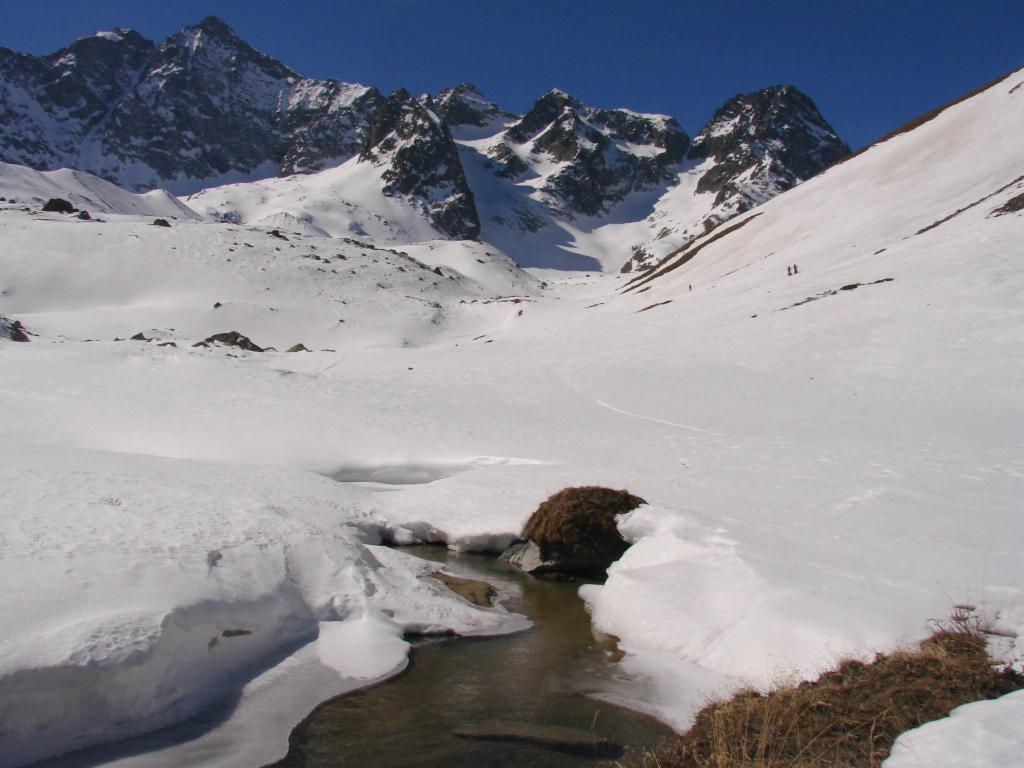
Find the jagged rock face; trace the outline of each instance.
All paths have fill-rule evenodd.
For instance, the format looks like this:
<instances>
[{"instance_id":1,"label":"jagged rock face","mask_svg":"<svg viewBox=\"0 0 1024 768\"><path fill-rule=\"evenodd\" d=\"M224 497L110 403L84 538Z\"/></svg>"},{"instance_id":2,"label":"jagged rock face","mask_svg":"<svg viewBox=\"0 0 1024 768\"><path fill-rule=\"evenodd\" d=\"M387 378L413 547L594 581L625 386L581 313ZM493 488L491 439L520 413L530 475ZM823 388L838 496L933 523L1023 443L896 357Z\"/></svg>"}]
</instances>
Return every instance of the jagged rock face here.
<instances>
[{"instance_id":1,"label":"jagged rock face","mask_svg":"<svg viewBox=\"0 0 1024 768\"><path fill-rule=\"evenodd\" d=\"M512 116L467 82L415 101L403 90L387 98L375 89L334 80L310 80L243 42L221 20L210 17L156 44L121 28L79 40L49 56L30 56L0 48L0 159L42 170L68 167L89 171L132 190L164 187L182 195L227 182L315 172L358 158L379 168L385 194L406 198L447 236L474 239L481 233L477 204L461 166L464 160L481 186L480 209L486 214L489 238L550 237L555 225L575 218L577 227L598 227L601 216L632 192L674 187L689 174L696 192L692 206L676 197L648 217L655 238L638 244L628 268L638 268L691 238L810 177L849 151L807 97L788 85L737 96L725 103L691 143L672 117L593 108L557 89L545 94L521 117Z\"/></svg>"},{"instance_id":2,"label":"jagged rock face","mask_svg":"<svg viewBox=\"0 0 1024 768\"><path fill-rule=\"evenodd\" d=\"M500 108L496 103L487 99L476 86L469 83L463 83L454 87L441 90L433 99L435 111L446 123L451 128L465 126L484 127L500 121L515 117Z\"/></svg>"},{"instance_id":3,"label":"jagged rock face","mask_svg":"<svg viewBox=\"0 0 1024 768\"><path fill-rule=\"evenodd\" d=\"M385 167L383 174L385 194L406 196L424 206L434 226L446 234L457 238L476 239L480 231L480 224L473 195L466 181L455 143L447 126L433 110L432 100L421 102L414 99L404 89L393 93L372 117L360 159Z\"/></svg>"},{"instance_id":4,"label":"jagged rock face","mask_svg":"<svg viewBox=\"0 0 1024 768\"><path fill-rule=\"evenodd\" d=\"M756 92L737 95L724 103L694 139L689 155L694 160L712 158L716 164L698 181L697 192L716 192L716 207L732 202L737 214L757 205L809 178L849 154L850 150L823 117L812 100L792 86L776 86Z\"/></svg>"},{"instance_id":5,"label":"jagged rock face","mask_svg":"<svg viewBox=\"0 0 1024 768\"><path fill-rule=\"evenodd\" d=\"M624 110L595 109L561 91L553 90L537 101L531 110L506 131L503 141L491 148L489 156L499 177L514 178L528 171L533 164L556 162L563 165L546 178L542 188L548 195L552 205L568 213L598 215L633 191L671 179L673 167L684 159L689 142L688 137L673 118L656 115L644 115Z\"/></svg>"},{"instance_id":6,"label":"jagged rock face","mask_svg":"<svg viewBox=\"0 0 1024 768\"><path fill-rule=\"evenodd\" d=\"M363 145L370 118L385 100L376 90L332 80L319 81L301 77L287 67L244 43L221 20L211 17L178 32L158 46L125 29L86 38L48 57L33 57L0 50L0 158L41 169L63 166L78 167L135 189L170 186L182 191L203 187L203 182L227 176L266 175L314 171L354 156Z\"/></svg>"},{"instance_id":7,"label":"jagged rock face","mask_svg":"<svg viewBox=\"0 0 1024 768\"><path fill-rule=\"evenodd\" d=\"M713 202L704 208L699 218L686 221L665 221L673 217L658 218L659 234L655 240L674 235L673 244L682 247L722 223L760 204L810 178L849 154L850 150L820 113L812 100L792 86L775 86L756 92L737 95L724 103L694 138L687 157L690 173L700 173L695 189L697 195L714 194ZM650 268L657 260L652 242L634 246L632 257L622 267L623 273Z\"/></svg>"},{"instance_id":8,"label":"jagged rock face","mask_svg":"<svg viewBox=\"0 0 1024 768\"><path fill-rule=\"evenodd\" d=\"M92 130L106 118L111 104L117 103L132 87L155 50L154 45L133 31L119 29L79 40L47 56L39 57L17 53L0 47L0 150L4 161L41 168L75 165L81 146Z\"/></svg>"}]
</instances>

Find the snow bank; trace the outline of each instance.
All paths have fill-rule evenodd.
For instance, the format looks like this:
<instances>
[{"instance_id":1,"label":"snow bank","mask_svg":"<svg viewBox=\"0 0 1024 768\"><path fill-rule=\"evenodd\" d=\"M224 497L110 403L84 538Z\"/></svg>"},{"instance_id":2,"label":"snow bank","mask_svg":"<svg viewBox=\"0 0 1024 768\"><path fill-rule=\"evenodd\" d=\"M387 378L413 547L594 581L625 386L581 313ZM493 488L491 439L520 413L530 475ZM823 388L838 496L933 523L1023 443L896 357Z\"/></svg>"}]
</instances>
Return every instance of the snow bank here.
<instances>
[{"instance_id":1,"label":"snow bank","mask_svg":"<svg viewBox=\"0 0 1024 768\"><path fill-rule=\"evenodd\" d=\"M523 621L500 610L479 610L420 577L431 567L409 556L372 547L378 527L357 490L296 470L5 444L0 472L0 579L4 584L0 614L19 621L3 621L0 638L0 765L13 766L94 744L152 730L192 715L205 706L237 695L248 680L298 645L321 635L320 659L341 678L377 679L402 668L408 647L401 637L404 631L480 634L521 630Z\"/></svg>"},{"instance_id":2,"label":"snow bank","mask_svg":"<svg viewBox=\"0 0 1024 768\"><path fill-rule=\"evenodd\" d=\"M971 703L956 708L949 717L929 723L901 735L894 744L890 757L883 762L883 768L1007 768L1020 764L1024 753L1024 691L1018 691L994 700Z\"/></svg>"}]
</instances>

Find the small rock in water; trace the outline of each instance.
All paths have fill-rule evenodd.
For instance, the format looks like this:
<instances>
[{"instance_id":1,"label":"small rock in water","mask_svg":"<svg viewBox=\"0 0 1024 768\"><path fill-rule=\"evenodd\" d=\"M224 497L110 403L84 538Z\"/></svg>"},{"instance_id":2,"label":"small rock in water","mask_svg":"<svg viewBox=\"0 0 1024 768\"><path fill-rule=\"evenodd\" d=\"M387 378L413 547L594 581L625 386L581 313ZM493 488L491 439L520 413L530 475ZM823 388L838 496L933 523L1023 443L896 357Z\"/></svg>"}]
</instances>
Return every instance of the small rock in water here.
<instances>
[{"instance_id":1,"label":"small rock in water","mask_svg":"<svg viewBox=\"0 0 1024 768\"><path fill-rule=\"evenodd\" d=\"M493 607L493 599L497 594L495 589L489 583L479 580L460 577L449 574L442 571L436 571L430 575L444 584L452 591L474 604L483 607Z\"/></svg>"},{"instance_id":2,"label":"small rock in water","mask_svg":"<svg viewBox=\"0 0 1024 768\"><path fill-rule=\"evenodd\" d=\"M546 564L539 547L534 541L522 541L513 544L500 555L499 559L515 566L528 573L533 572Z\"/></svg>"}]
</instances>

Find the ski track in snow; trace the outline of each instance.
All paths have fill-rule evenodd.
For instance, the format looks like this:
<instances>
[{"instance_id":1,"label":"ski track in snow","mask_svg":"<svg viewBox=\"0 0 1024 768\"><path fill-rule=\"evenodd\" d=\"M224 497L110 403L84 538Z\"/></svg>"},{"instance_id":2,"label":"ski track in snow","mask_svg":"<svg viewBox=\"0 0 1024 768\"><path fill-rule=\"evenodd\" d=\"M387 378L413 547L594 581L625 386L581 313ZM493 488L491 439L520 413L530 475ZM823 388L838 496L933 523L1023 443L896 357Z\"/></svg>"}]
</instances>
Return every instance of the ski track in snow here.
<instances>
[{"instance_id":1,"label":"ski track in snow","mask_svg":"<svg viewBox=\"0 0 1024 768\"><path fill-rule=\"evenodd\" d=\"M600 406L615 413L629 417L699 433L706 434L721 438L726 438L730 436L721 433L689 425L634 413L615 407L604 401L599 399L593 400Z\"/></svg>"}]
</instances>

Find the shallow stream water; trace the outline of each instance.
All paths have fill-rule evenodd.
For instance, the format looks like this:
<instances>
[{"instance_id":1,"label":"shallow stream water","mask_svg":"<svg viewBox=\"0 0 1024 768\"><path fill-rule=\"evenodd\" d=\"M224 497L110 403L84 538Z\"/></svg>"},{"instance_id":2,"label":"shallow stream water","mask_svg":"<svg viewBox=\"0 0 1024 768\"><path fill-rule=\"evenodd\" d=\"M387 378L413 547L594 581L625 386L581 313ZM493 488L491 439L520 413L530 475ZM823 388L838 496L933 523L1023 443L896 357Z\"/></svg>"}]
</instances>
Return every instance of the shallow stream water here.
<instances>
[{"instance_id":1,"label":"shallow stream water","mask_svg":"<svg viewBox=\"0 0 1024 768\"><path fill-rule=\"evenodd\" d=\"M672 733L652 718L585 695L591 693L628 697L630 686L638 684L617 675L612 644L595 638L584 604L577 594L578 584L542 580L527 576L493 558L449 552L441 547L416 547L405 551L444 564L456 575L487 581L498 589L500 602L509 610L527 615L535 624L529 631L503 637L426 639L417 641L407 671L382 683L323 703L292 732L288 754L275 768L308 768L334 766L505 767L509 768L612 765L613 759L568 752L517 741L470 740L453 735L455 731L499 720L533 725L570 727L590 732L596 744L601 738L626 747L626 757L642 755Z\"/></svg>"}]
</instances>

